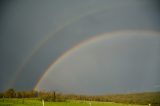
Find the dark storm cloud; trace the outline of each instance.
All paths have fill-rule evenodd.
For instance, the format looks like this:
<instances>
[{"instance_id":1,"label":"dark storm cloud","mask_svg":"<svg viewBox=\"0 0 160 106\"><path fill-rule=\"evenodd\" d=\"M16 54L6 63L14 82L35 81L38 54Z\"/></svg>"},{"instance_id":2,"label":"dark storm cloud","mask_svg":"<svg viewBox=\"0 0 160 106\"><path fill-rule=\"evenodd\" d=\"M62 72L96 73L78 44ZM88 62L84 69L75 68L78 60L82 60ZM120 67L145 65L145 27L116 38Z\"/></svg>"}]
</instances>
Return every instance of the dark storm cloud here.
<instances>
[{"instance_id":1,"label":"dark storm cloud","mask_svg":"<svg viewBox=\"0 0 160 106\"><path fill-rule=\"evenodd\" d=\"M48 36L58 28L62 26L62 30L54 34L42 48L36 53L33 56L29 62L24 68L20 74L15 82L14 87L18 89L31 89L35 84L37 80L43 73L50 63L56 60L62 53L83 40L97 34L112 31L127 29L136 29L151 30L160 31L160 25L159 20L160 16L157 9L155 2L150 0L146 1L122 0L112 0L108 1L104 0L99 1L95 0L86 0L82 1L78 0L65 0L61 1L57 0L39 1L34 0L24 1L9 1L1 3L0 31L1 52L0 67L1 72L0 77L0 82L2 86L0 86L0 90L6 89L13 75L20 66L25 59L31 52L35 46L41 42ZM68 22L67 26L63 27ZM88 13L89 15L82 15ZM76 18L82 16L81 18Z\"/></svg>"}]
</instances>

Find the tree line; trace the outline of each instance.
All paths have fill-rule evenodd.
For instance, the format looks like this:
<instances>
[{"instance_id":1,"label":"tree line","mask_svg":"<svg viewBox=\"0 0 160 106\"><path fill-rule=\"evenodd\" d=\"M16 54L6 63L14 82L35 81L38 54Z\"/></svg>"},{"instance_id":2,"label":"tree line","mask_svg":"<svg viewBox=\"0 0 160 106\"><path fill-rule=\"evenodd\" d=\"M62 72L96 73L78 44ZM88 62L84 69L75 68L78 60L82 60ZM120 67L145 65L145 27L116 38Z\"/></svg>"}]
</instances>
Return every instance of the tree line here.
<instances>
[{"instance_id":1,"label":"tree line","mask_svg":"<svg viewBox=\"0 0 160 106\"><path fill-rule=\"evenodd\" d=\"M0 98L34 98L38 97L38 92L33 90L29 91L16 91L16 90L12 88L10 89L6 90L8 91L2 92L0 94Z\"/></svg>"},{"instance_id":2,"label":"tree line","mask_svg":"<svg viewBox=\"0 0 160 106\"><path fill-rule=\"evenodd\" d=\"M12 88L5 91L6 92L1 92L0 94L0 98L38 98L39 100L43 100L42 99L46 101L50 101L54 102L58 101L59 102L64 101L67 99L60 93L58 93L54 91L37 91L33 90L27 91L16 91L16 90Z\"/></svg>"},{"instance_id":3,"label":"tree line","mask_svg":"<svg viewBox=\"0 0 160 106\"><path fill-rule=\"evenodd\" d=\"M90 101L94 101L111 102L121 103L132 104L152 104L152 106L160 106L160 92L148 92L140 93L116 94L104 95L94 96L82 95L70 94L66 94L58 93L53 90L54 91L33 91L35 90L27 91L17 91L14 89L8 89L7 91L0 93L0 98L38 98L40 100L44 99L42 100L53 102L59 102L69 100L77 100Z\"/></svg>"}]
</instances>

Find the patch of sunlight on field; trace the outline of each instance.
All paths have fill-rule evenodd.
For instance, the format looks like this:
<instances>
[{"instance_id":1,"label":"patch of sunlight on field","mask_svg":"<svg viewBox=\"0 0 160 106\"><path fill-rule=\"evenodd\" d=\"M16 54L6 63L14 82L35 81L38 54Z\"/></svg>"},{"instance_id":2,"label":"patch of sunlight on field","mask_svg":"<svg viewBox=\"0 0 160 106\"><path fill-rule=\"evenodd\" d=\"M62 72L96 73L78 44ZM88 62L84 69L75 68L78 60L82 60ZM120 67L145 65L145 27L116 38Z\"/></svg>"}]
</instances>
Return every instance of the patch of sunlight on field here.
<instances>
[{"instance_id":1,"label":"patch of sunlight on field","mask_svg":"<svg viewBox=\"0 0 160 106\"><path fill-rule=\"evenodd\" d=\"M90 101L92 102L88 101L82 101L70 100L72 101L62 102L45 102L45 105L44 106L145 106L143 105L139 105L123 104L118 103L106 102L100 102ZM3 101L4 100L0 99L0 106L42 106L42 104L40 100L36 99L23 99L25 100L21 99L7 99ZM91 102L91 105L90 104Z\"/></svg>"}]
</instances>

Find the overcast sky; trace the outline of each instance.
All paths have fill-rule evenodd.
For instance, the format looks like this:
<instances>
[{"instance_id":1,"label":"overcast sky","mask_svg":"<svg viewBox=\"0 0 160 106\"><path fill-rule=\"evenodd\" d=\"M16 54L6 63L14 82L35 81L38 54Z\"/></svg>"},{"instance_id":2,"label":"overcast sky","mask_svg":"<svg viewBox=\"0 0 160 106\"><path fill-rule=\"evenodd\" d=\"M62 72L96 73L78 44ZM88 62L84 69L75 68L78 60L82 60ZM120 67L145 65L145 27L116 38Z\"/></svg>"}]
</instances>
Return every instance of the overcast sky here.
<instances>
[{"instance_id":1,"label":"overcast sky","mask_svg":"<svg viewBox=\"0 0 160 106\"><path fill-rule=\"evenodd\" d=\"M140 0L142 1L134 0L44 0L29 0L25 1L19 0L8 0L4 1L1 1L0 8L0 47L0 72L1 70L0 79L0 90L5 90L10 87L13 87L19 90L28 90L33 88L38 80L43 74L47 67L57 59L65 52L74 46L85 40L94 36L98 36L104 33L113 32L123 30L142 30L156 32L160 32L160 17L159 13L158 2L154 0ZM140 46L140 50L128 43L124 43L125 45L129 45L134 48L124 48L123 54L127 53L124 51L133 51L128 55L132 57L126 57L122 58L121 54L114 54L118 56L113 59L105 59L111 54L107 52L107 48L102 46L104 43L107 47L107 39L102 42L97 42L98 47L93 46L91 45L80 50L78 54L84 58L83 55L89 55L85 53L89 53L95 57L97 62L98 70L103 70L108 69L104 63L110 62L111 60L119 65L114 65L114 71L118 70L123 72L123 68L119 69L118 67L124 67L125 62L129 61L128 65L126 68L134 70L138 65L137 71L145 72L146 68L151 73L150 71L154 71L152 77L159 77L155 75L160 73L160 59L159 46L160 38L156 35L151 38L147 33L146 37L138 37L136 36L129 40L125 39L128 36L124 36L119 40L113 40L113 44L117 44L123 42L138 42ZM100 74L106 75L101 71L95 72L94 73L96 77L94 78L95 82L111 80L107 77L101 79ZM94 92L101 93L100 91L106 92L115 92L108 90L105 86L100 88L104 90L93 90ZM126 88L131 88L138 79L134 81L131 78L131 85L126 85L125 91L131 90ZM158 86L160 82L151 79L151 84ZM83 76L86 69L82 70L79 69L79 77ZM59 88L63 92L68 90L58 86L55 89ZM91 62L89 66L92 67L92 58L87 61ZM50 89L54 89L53 84L48 83L50 85ZM70 77L74 76L74 72L73 74L66 74ZM118 49L115 49L115 52L122 52ZM145 84L140 88L145 88L145 86L150 86ZM92 47L95 47L93 51L96 52L92 54ZM55 78L53 73L51 81ZM88 92L82 90L78 93ZM93 72L91 68L88 72L89 73ZM132 73L139 76L138 72ZM92 84L92 79L87 82ZM132 59L134 54L136 57L134 60ZM145 60L150 60L154 61L153 63ZM143 62L143 64L139 66L139 62ZM123 90L114 90L117 92ZM74 66L70 68L74 70ZM126 76L125 80L129 80ZM134 90L140 89L136 87ZM144 53L144 56L139 55ZM122 64L118 64L119 61ZM122 77L121 75L116 77ZM87 77L88 79L92 78ZM100 78L100 80L96 79Z\"/></svg>"}]
</instances>

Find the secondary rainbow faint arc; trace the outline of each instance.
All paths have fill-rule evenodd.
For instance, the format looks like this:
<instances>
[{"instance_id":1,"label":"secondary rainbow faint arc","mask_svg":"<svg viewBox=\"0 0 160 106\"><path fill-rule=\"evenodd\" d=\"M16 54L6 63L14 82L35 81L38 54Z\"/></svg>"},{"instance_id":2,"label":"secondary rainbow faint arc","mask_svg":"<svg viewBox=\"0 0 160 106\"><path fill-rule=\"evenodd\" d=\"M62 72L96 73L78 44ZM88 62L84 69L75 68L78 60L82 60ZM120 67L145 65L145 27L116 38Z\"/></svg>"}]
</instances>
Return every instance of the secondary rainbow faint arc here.
<instances>
[{"instance_id":1,"label":"secondary rainbow faint arc","mask_svg":"<svg viewBox=\"0 0 160 106\"><path fill-rule=\"evenodd\" d=\"M44 73L39 79L36 84L34 88L34 90L38 90L37 87L41 81L41 80L47 76L47 73L54 69L54 65L55 66L59 63L66 57L71 54L75 51L79 49L81 47L85 47L83 46L93 43L97 43L95 42L108 38L106 39L110 39L116 36L121 36L119 35L125 34L125 35L129 33L133 33L132 34L134 33L136 35L141 34L146 35L144 34L156 35L160 36L160 32L153 31L143 30L126 30L124 31L120 31L112 32L101 34L97 35L99 36L94 36L88 39L81 42L67 51L65 52L60 56L59 57L59 58L50 65L48 67L45 71Z\"/></svg>"},{"instance_id":2,"label":"secondary rainbow faint arc","mask_svg":"<svg viewBox=\"0 0 160 106\"><path fill-rule=\"evenodd\" d=\"M67 22L61 25L53 32L52 32L42 40L39 44L35 45L33 49L30 54L26 57L22 63L15 72L11 79L11 80L8 84L6 88L12 87L14 83L15 81L16 83L16 79L17 77L21 72L27 65L33 56L47 43L52 36L53 36L58 32L62 30L67 26L81 19L82 18L92 14L96 14L96 13L109 9L113 9L111 10L118 8L122 6L125 6L125 5L126 4L121 4L120 6L118 3L118 5L114 7L114 8L110 6L111 7L106 6L102 7L99 9L95 9L91 11L88 11L84 13L74 17L71 19L67 21L65 21ZM129 6L129 4L126 5L127 6Z\"/></svg>"}]
</instances>

